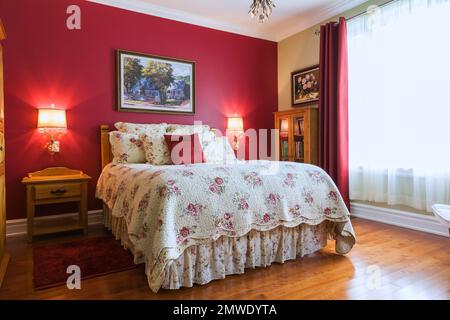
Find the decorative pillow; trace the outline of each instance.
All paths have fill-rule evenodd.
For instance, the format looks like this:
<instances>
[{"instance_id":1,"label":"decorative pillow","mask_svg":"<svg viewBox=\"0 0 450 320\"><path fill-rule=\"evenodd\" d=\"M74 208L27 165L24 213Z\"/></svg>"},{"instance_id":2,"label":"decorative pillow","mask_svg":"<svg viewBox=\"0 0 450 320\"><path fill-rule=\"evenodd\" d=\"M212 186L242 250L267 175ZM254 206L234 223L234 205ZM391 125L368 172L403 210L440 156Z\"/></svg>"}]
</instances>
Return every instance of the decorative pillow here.
<instances>
[{"instance_id":1,"label":"decorative pillow","mask_svg":"<svg viewBox=\"0 0 450 320\"><path fill-rule=\"evenodd\" d=\"M130 133L139 135L143 134L152 135L158 134L162 134L166 133L167 123L151 124L139 124L123 122L118 122L113 125L121 132L123 132Z\"/></svg>"},{"instance_id":2,"label":"decorative pillow","mask_svg":"<svg viewBox=\"0 0 450 320\"><path fill-rule=\"evenodd\" d=\"M151 135L143 134L139 137L143 141L143 145L145 156L147 162L153 165L162 165L171 164L170 154L169 150L165 141L164 134Z\"/></svg>"},{"instance_id":3,"label":"decorative pillow","mask_svg":"<svg viewBox=\"0 0 450 320\"><path fill-rule=\"evenodd\" d=\"M170 134L179 135L190 135L196 133L198 134L203 147L205 147L205 144L213 140L214 140L215 134L210 129L210 125L184 125L172 124L168 124L167 127L166 132Z\"/></svg>"},{"instance_id":4,"label":"decorative pillow","mask_svg":"<svg viewBox=\"0 0 450 320\"><path fill-rule=\"evenodd\" d=\"M234 152L229 142L227 137L225 136L218 137L216 136L213 141L209 142L204 148L204 154L206 162L209 163L221 164L232 163L236 161L236 157Z\"/></svg>"},{"instance_id":5,"label":"decorative pillow","mask_svg":"<svg viewBox=\"0 0 450 320\"><path fill-rule=\"evenodd\" d=\"M166 130L171 133L176 130L182 130L189 131L193 132L194 129L194 127L196 132L207 131L211 130L209 125L205 125L197 124L192 125L172 124L167 124L167 126Z\"/></svg>"},{"instance_id":6,"label":"decorative pillow","mask_svg":"<svg viewBox=\"0 0 450 320\"><path fill-rule=\"evenodd\" d=\"M203 152L198 133L195 133L190 135L168 135L170 134L164 135L165 140L171 155L171 160L173 164L184 164L201 163L205 162Z\"/></svg>"},{"instance_id":7,"label":"decorative pillow","mask_svg":"<svg viewBox=\"0 0 450 320\"><path fill-rule=\"evenodd\" d=\"M115 163L145 163L146 159L143 147L143 142L138 135L120 132L118 131L110 132L110 143L113 156L114 156L113 161Z\"/></svg>"}]
</instances>

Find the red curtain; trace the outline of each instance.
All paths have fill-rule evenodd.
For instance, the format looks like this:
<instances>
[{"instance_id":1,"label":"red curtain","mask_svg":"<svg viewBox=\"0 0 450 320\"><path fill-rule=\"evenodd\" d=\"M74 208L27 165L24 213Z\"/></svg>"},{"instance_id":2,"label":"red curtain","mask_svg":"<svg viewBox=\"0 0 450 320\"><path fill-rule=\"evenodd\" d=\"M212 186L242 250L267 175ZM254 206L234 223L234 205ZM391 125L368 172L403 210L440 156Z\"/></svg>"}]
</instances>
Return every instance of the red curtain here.
<instances>
[{"instance_id":1,"label":"red curtain","mask_svg":"<svg viewBox=\"0 0 450 320\"><path fill-rule=\"evenodd\" d=\"M348 119L348 66L347 43L347 35L346 22L344 18L340 18L338 23L332 22L320 27L320 87L319 110L319 165L332 177L340 191L348 208L350 208L349 201L349 182Z\"/></svg>"}]
</instances>

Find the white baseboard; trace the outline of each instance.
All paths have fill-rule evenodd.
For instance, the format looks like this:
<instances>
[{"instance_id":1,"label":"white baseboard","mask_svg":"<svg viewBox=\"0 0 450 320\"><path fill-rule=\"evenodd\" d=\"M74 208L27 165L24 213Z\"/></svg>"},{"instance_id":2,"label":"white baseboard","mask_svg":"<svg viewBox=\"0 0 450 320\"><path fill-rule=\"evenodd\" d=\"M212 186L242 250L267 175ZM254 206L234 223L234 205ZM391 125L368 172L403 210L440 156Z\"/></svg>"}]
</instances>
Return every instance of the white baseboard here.
<instances>
[{"instance_id":1,"label":"white baseboard","mask_svg":"<svg viewBox=\"0 0 450 320\"><path fill-rule=\"evenodd\" d=\"M6 220L6 236L9 237L27 234L27 219L16 219L12 220ZM88 225L90 226L103 224L103 210L93 210L88 212ZM36 217L35 220L38 221L49 221L62 218L74 218L78 216L78 213L69 213L67 214L63 214L51 216Z\"/></svg>"},{"instance_id":2,"label":"white baseboard","mask_svg":"<svg viewBox=\"0 0 450 320\"><path fill-rule=\"evenodd\" d=\"M449 237L449 231L444 225L440 224L434 216L422 214L413 213L405 211L357 203L351 203L351 208L352 216L365 219L384 223L415 230L434 234Z\"/></svg>"}]
</instances>

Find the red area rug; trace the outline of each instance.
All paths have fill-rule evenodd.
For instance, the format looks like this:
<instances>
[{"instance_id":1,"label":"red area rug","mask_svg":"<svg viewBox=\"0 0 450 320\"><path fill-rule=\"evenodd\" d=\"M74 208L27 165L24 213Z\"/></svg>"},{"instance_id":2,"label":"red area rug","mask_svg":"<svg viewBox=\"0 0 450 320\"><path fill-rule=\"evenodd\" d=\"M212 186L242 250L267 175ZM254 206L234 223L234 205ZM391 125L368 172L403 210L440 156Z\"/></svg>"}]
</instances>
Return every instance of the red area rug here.
<instances>
[{"instance_id":1,"label":"red area rug","mask_svg":"<svg viewBox=\"0 0 450 320\"><path fill-rule=\"evenodd\" d=\"M120 241L115 240L113 236L102 236L65 243L40 246L33 248L33 275L34 289L39 290L66 284L67 279L71 274L66 273L68 266L73 265L79 266L81 271L81 279L86 279L99 276L135 268L132 254L121 246Z\"/></svg>"}]
</instances>

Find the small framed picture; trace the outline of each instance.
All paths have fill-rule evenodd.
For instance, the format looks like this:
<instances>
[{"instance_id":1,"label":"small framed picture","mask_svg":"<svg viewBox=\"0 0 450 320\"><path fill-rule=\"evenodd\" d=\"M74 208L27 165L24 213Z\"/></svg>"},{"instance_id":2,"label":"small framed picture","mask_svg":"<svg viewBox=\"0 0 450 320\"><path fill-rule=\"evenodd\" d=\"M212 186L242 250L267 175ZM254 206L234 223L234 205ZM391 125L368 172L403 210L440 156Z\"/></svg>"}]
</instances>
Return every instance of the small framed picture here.
<instances>
[{"instance_id":1,"label":"small framed picture","mask_svg":"<svg viewBox=\"0 0 450 320\"><path fill-rule=\"evenodd\" d=\"M189 61L144 54L126 51L118 50L116 54L117 62L117 97L118 111L131 112L164 113L170 113L191 115L195 113L195 63Z\"/></svg>"},{"instance_id":2,"label":"small framed picture","mask_svg":"<svg viewBox=\"0 0 450 320\"><path fill-rule=\"evenodd\" d=\"M319 66L317 65L312 67L296 71L291 73L292 89L292 105L297 106L310 103L315 102L319 100Z\"/></svg>"}]
</instances>

